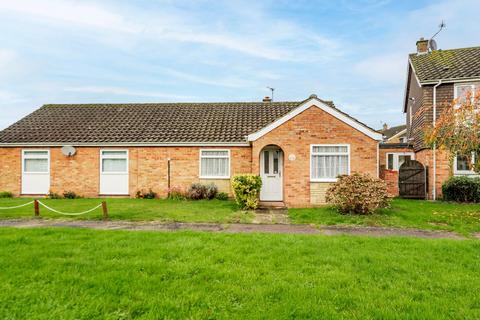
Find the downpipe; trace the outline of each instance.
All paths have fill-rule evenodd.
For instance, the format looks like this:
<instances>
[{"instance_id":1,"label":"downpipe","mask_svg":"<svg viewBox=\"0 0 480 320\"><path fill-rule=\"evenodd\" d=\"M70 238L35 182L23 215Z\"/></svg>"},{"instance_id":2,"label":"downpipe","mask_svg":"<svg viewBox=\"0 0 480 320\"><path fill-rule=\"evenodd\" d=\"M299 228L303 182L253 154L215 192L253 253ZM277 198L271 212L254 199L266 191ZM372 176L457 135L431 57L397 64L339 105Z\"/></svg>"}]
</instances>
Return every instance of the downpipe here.
<instances>
[{"instance_id":1,"label":"downpipe","mask_svg":"<svg viewBox=\"0 0 480 320\"><path fill-rule=\"evenodd\" d=\"M437 169L436 156L436 143L434 143L433 148L433 177L432 198L435 202L436 198L436 181L437 183L436 174ZM436 125L437 105L437 87L441 85L443 80L439 80L437 84L433 87L433 121L432 121L434 128Z\"/></svg>"}]
</instances>

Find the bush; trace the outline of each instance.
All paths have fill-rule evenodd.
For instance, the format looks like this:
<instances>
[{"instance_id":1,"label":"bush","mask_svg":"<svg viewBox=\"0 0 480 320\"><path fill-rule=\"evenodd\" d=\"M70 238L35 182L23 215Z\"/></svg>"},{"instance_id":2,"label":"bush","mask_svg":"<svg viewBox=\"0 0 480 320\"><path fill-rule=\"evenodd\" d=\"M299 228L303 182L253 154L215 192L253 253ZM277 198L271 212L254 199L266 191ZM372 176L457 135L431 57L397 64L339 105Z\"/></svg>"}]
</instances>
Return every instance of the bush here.
<instances>
[{"instance_id":1,"label":"bush","mask_svg":"<svg viewBox=\"0 0 480 320\"><path fill-rule=\"evenodd\" d=\"M224 201L229 199L229 197L228 193L222 192L221 192L217 194L216 197L217 200L221 200Z\"/></svg>"},{"instance_id":2,"label":"bush","mask_svg":"<svg viewBox=\"0 0 480 320\"><path fill-rule=\"evenodd\" d=\"M389 201L386 184L383 180L377 179L365 174L356 174L358 173L348 176L340 176L337 182L335 183L327 190L326 197L327 202L334 205L341 213L367 214L372 213L378 209L388 207Z\"/></svg>"},{"instance_id":3,"label":"bush","mask_svg":"<svg viewBox=\"0 0 480 320\"><path fill-rule=\"evenodd\" d=\"M186 192L183 188L178 186L174 186L167 190L167 194L168 194L167 198L173 200L185 200L187 197Z\"/></svg>"},{"instance_id":4,"label":"bush","mask_svg":"<svg viewBox=\"0 0 480 320\"><path fill-rule=\"evenodd\" d=\"M13 198L13 193L11 192L6 191L2 191L1 193L0 191L0 198Z\"/></svg>"},{"instance_id":5,"label":"bush","mask_svg":"<svg viewBox=\"0 0 480 320\"><path fill-rule=\"evenodd\" d=\"M153 199L157 198L157 194L151 190L150 188L148 192L144 192L143 190L140 190L136 192L136 198L141 199Z\"/></svg>"},{"instance_id":6,"label":"bush","mask_svg":"<svg viewBox=\"0 0 480 320\"><path fill-rule=\"evenodd\" d=\"M466 202L480 202L480 178L458 177L452 177L443 183L442 187L443 199L447 201Z\"/></svg>"},{"instance_id":7,"label":"bush","mask_svg":"<svg viewBox=\"0 0 480 320\"><path fill-rule=\"evenodd\" d=\"M187 192L187 197L192 200L198 200L205 199L206 197L207 190L207 186L200 183L195 183L191 185Z\"/></svg>"},{"instance_id":8,"label":"bush","mask_svg":"<svg viewBox=\"0 0 480 320\"><path fill-rule=\"evenodd\" d=\"M47 196L47 198L52 199L62 199L62 196L61 195L50 190Z\"/></svg>"},{"instance_id":9,"label":"bush","mask_svg":"<svg viewBox=\"0 0 480 320\"><path fill-rule=\"evenodd\" d=\"M79 196L75 193L76 192L71 191L67 191L63 192L63 197L66 199L76 199L81 197Z\"/></svg>"},{"instance_id":10,"label":"bush","mask_svg":"<svg viewBox=\"0 0 480 320\"><path fill-rule=\"evenodd\" d=\"M218 193L218 189L216 185L212 183L207 185L206 184L206 189L205 198L210 200L215 198L216 197Z\"/></svg>"},{"instance_id":11,"label":"bush","mask_svg":"<svg viewBox=\"0 0 480 320\"><path fill-rule=\"evenodd\" d=\"M247 174L239 175L233 177L232 183L232 187L237 204L243 209L250 210L256 209L258 206L260 190L262 185L261 177L257 175Z\"/></svg>"}]
</instances>

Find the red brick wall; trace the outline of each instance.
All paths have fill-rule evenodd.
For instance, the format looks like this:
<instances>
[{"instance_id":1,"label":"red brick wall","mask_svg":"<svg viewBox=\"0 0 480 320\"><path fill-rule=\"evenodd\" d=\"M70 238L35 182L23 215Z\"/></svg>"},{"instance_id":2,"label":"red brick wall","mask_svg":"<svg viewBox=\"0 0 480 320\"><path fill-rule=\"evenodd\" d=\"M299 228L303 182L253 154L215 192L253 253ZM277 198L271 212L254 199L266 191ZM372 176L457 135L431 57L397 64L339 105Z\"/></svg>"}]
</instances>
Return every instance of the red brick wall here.
<instances>
[{"instance_id":1,"label":"red brick wall","mask_svg":"<svg viewBox=\"0 0 480 320\"><path fill-rule=\"evenodd\" d=\"M284 151L284 200L288 207L302 207L311 205L310 200L310 144L350 144L350 155L351 173L357 172L368 173L375 177L377 176L377 141L372 139L322 110L316 107L311 107L287 122L273 130L253 143L252 156L253 173L259 174L259 158L261 150L268 145L277 145ZM293 162L288 159L290 154L294 154L296 158Z\"/></svg>"},{"instance_id":2,"label":"red brick wall","mask_svg":"<svg viewBox=\"0 0 480 320\"><path fill-rule=\"evenodd\" d=\"M398 171L383 169L382 169L380 173L380 178L384 180L386 183L387 187L387 191L390 197L395 197L399 196Z\"/></svg>"},{"instance_id":3,"label":"red brick wall","mask_svg":"<svg viewBox=\"0 0 480 320\"><path fill-rule=\"evenodd\" d=\"M136 191L142 189L148 191L150 188L161 196L165 196L167 188L167 159L171 158L171 186L188 187L191 183L199 181L199 149L211 149L211 147L135 147L125 148L117 147L116 149L129 149L129 191L131 196L135 195ZM68 158L61 154L60 148L46 148L51 150L51 191L59 193L69 190L85 197L97 197L99 193L100 165L100 147L78 147L75 156ZM20 195L21 185L21 148L0 148L0 190L11 191L16 195ZM231 176L240 173L251 173L251 147L225 147L231 150Z\"/></svg>"},{"instance_id":4,"label":"red brick wall","mask_svg":"<svg viewBox=\"0 0 480 320\"><path fill-rule=\"evenodd\" d=\"M21 165L21 148L0 148L0 191L10 191L16 195L20 195Z\"/></svg>"}]
</instances>

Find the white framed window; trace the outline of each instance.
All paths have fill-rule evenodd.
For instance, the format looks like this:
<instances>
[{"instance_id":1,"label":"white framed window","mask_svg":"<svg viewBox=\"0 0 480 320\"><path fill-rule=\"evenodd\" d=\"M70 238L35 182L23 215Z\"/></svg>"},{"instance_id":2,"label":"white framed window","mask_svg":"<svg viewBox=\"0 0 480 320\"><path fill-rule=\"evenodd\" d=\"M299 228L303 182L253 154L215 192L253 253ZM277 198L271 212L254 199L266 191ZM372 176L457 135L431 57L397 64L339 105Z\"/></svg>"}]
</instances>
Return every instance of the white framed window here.
<instances>
[{"instance_id":1,"label":"white framed window","mask_svg":"<svg viewBox=\"0 0 480 320\"><path fill-rule=\"evenodd\" d=\"M230 179L230 150L226 149L200 149L200 178L209 179Z\"/></svg>"},{"instance_id":2,"label":"white framed window","mask_svg":"<svg viewBox=\"0 0 480 320\"><path fill-rule=\"evenodd\" d=\"M340 175L350 175L350 146L347 144L316 144L310 146L310 180L314 182L335 182Z\"/></svg>"},{"instance_id":3,"label":"white framed window","mask_svg":"<svg viewBox=\"0 0 480 320\"><path fill-rule=\"evenodd\" d=\"M454 89L454 97L457 101L458 104L464 103L466 99L468 93L470 92L471 94L470 98L472 103L473 103L475 95L475 93L479 91L480 89L480 83L466 83L464 84L455 84Z\"/></svg>"},{"instance_id":4,"label":"white framed window","mask_svg":"<svg viewBox=\"0 0 480 320\"><path fill-rule=\"evenodd\" d=\"M407 160L414 160L416 155L412 152L399 152L397 153L387 153L386 156L386 168L389 170L393 170L398 171L401 165Z\"/></svg>"},{"instance_id":5,"label":"white framed window","mask_svg":"<svg viewBox=\"0 0 480 320\"><path fill-rule=\"evenodd\" d=\"M128 173L128 150L101 150L101 174L121 174Z\"/></svg>"},{"instance_id":6,"label":"white framed window","mask_svg":"<svg viewBox=\"0 0 480 320\"><path fill-rule=\"evenodd\" d=\"M473 151L470 157L463 155L456 155L454 158L454 175L458 176L465 175L477 175L473 169L473 164L475 163L476 157L477 156Z\"/></svg>"},{"instance_id":7,"label":"white framed window","mask_svg":"<svg viewBox=\"0 0 480 320\"><path fill-rule=\"evenodd\" d=\"M49 150L22 150L22 172L30 174L48 174L50 171L50 155Z\"/></svg>"}]
</instances>

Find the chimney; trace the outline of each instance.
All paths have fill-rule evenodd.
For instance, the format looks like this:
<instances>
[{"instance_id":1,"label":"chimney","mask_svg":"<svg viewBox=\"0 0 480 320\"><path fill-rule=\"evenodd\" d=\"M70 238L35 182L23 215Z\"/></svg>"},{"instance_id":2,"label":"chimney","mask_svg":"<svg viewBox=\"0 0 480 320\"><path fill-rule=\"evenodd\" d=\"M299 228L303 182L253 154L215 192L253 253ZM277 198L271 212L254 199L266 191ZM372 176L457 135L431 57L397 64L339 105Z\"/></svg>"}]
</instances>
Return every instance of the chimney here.
<instances>
[{"instance_id":1,"label":"chimney","mask_svg":"<svg viewBox=\"0 0 480 320\"><path fill-rule=\"evenodd\" d=\"M428 43L429 41L424 39L422 36L416 43L417 49L417 54L423 54L428 53Z\"/></svg>"},{"instance_id":2,"label":"chimney","mask_svg":"<svg viewBox=\"0 0 480 320\"><path fill-rule=\"evenodd\" d=\"M272 102L272 99L269 97L267 96L263 98L263 102Z\"/></svg>"},{"instance_id":3,"label":"chimney","mask_svg":"<svg viewBox=\"0 0 480 320\"><path fill-rule=\"evenodd\" d=\"M386 123L383 124L383 129L384 131L388 129L388 124Z\"/></svg>"}]
</instances>

